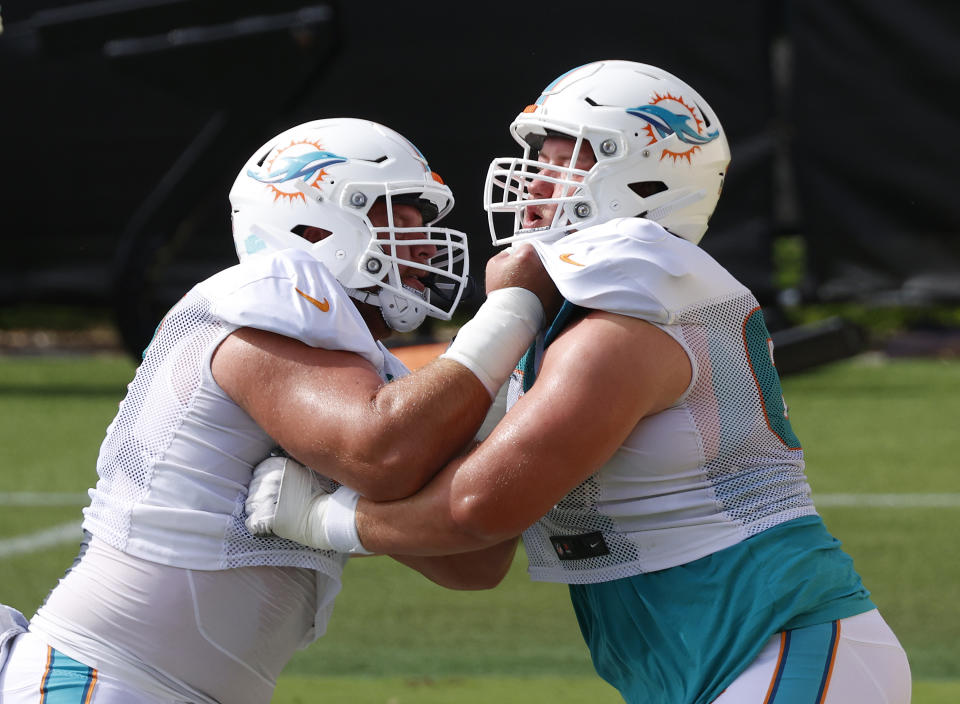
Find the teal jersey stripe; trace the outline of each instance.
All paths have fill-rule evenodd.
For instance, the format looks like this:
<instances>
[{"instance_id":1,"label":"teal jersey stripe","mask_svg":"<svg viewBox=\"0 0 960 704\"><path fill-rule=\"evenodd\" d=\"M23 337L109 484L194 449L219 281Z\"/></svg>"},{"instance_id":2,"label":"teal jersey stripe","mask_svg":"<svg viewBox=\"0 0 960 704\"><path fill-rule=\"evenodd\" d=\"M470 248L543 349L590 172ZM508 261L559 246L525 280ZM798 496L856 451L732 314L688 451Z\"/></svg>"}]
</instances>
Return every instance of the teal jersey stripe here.
<instances>
[{"instance_id":1,"label":"teal jersey stripe","mask_svg":"<svg viewBox=\"0 0 960 704\"><path fill-rule=\"evenodd\" d=\"M766 327L761 308L757 308L749 315L744 324L744 339L750 363L770 429L788 449L800 449L800 442L793 430L788 418L779 376L774 366L771 348L771 337Z\"/></svg>"},{"instance_id":2,"label":"teal jersey stripe","mask_svg":"<svg viewBox=\"0 0 960 704\"><path fill-rule=\"evenodd\" d=\"M41 692L43 704L88 704L97 676L97 671L67 656L53 648L49 648L49 663L41 685Z\"/></svg>"}]
</instances>

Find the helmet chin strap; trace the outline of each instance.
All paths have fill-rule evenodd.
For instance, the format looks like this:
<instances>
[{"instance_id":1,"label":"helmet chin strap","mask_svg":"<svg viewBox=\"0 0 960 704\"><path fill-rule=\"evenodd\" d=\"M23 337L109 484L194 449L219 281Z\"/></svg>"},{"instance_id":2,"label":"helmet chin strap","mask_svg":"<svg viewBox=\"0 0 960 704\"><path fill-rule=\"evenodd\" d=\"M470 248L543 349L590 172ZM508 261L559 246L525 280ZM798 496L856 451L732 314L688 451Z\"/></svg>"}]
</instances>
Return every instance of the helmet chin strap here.
<instances>
[{"instance_id":1,"label":"helmet chin strap","mask_svg":"<svg viewBox=\"0 0 960 704\"><path fill-rule=\"evenodd\" d=\"M641 215L649 220L658 221L671 213L694 203L706 197L706 193L702 190L697 190L683 195L672 201L650 210Z\"/></svg>"},{"instance_id":2,"label":"helmet chin strap","mask_svg":"<svg viewBox=\"0 0 960 704\"><path fill-rule=\"evenodd\" d=\"M398 332L404 333L413 331L422 324L427 316L427 307L417 303L414 297L422 299L424 294L413 287L403 285L404 290L409 296L404 296L381 289L377 292L348 288L347 293L356 300L379 307L384 320L390 328Z\"/></svg>"}]
</instances>

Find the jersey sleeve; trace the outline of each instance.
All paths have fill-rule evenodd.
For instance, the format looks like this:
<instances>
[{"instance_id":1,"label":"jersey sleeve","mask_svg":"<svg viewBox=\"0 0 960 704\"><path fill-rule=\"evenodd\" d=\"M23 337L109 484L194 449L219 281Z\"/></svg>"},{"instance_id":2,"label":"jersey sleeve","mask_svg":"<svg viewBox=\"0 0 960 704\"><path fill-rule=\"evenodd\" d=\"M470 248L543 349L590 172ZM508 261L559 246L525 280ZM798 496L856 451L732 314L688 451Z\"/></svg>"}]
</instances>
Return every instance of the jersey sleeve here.
<instances>
[{"instance_id":1,"label":"jersey sleeve","mask_svg":"<svg viewBox=\"0 0 960 704\"><path fill-rule=\"evenodd\" d=\"M572 303L591 309L607 311L666 325L675 324L682 311L705 302L742 294L746 288L698 246L671 234L656 223L638 218L624 218L576 232L552 243L532 242L548 272L562 295Z\"/></svg>"},{"instance_id":2,"label":"jersey sleeve","mask_svg":"<svg viewBox=\"0 0 960 704\"><path fill-rule=\"evenodd\" d=\"M254 258L224 271L203 283L201 292L211 301L211 313L235 328L248 327L269 331L295 339L313 347L351 352L361 355L379 369L384 367L383 349L374 339L355 306L344 289L322 264L305 252L290 249Z\"/></svg>"}]
</instances>

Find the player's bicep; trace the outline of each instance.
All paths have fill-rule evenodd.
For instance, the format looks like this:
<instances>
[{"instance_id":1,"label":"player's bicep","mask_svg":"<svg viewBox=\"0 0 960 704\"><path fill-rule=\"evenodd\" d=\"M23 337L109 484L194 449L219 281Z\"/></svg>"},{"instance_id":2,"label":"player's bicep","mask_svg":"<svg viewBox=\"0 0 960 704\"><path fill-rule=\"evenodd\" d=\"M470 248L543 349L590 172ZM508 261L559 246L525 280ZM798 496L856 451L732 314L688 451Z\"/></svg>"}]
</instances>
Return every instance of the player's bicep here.
<instances>
[{"instance_id":1,"label":"player's bicep","mask_svg":"<svg viewBox=\"0 0 960 704\"><path fill-rule=\"evenodd\" d=\"M371 365L356 354L311 347L291 338L252 328L241 328L227 337L216 350L211 365L213 376L224 391L256 421L266 432L295 457L308 464L331 453L342 451L350 442L349 428L362 428L363 415L369 412L369 404L382 382Z\"/></svg>"},{"instance_id":2,"label":"player's bicep","mask_svg":"<svg viewBox=\"0 0 960 704\"><path fill-rule=\"evenodd\" d=\"M476 452L468 460L469 470L460 469L457 480L464 482L455 493L489 505L488 515L503 529L525 528L608 460L642 418L671 406L690 384L691 364L683 348L667 334L644 321L613 314L596 312L569 328L549 347L535 384L513 407ZM507 526L512 517L516 524Z\"/></svg>"},{"instance_id":3,"label":"player's bicep","mask_svg":"<svg viewBox=\"0 0 960 704\"><path fill-rule=\"evenodd\" d=\"M538 405L536 412L525 411L525 415L545 418L556 426L550 428L551 435L564 445L563 453L580 444L594 463L606 461L641 419L672 406L688 387L692 372L689 358L683 347L667 333L644 320L596 310L569 328L547 349L537 380L530 392L521 399Z\"/></svg>"}]
</instances>

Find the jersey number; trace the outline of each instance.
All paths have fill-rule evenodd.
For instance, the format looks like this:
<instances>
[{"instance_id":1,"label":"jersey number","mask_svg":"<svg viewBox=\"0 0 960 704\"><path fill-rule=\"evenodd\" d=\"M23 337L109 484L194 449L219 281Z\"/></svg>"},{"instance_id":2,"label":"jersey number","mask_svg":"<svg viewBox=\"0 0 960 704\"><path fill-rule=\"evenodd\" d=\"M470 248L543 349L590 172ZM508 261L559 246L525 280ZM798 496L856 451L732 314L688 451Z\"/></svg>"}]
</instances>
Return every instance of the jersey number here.
<instances>
[{"instance_id":1,"label":"jersey number","mask_svg":"<svg viewBox=\"0 0 960 704\"><path fill-rule=\"evenodd\" d=\"M746 353L753 373L767 422L769 428L788 449L795 450L800 449L800 442L791 427L779 377L774 365L772 340L766 327L761 309L758 307L751 311L744 323L743 333Z\"/></svg>"}]
</instances>

